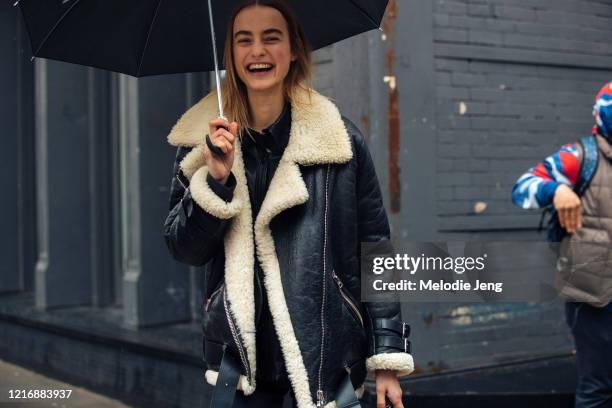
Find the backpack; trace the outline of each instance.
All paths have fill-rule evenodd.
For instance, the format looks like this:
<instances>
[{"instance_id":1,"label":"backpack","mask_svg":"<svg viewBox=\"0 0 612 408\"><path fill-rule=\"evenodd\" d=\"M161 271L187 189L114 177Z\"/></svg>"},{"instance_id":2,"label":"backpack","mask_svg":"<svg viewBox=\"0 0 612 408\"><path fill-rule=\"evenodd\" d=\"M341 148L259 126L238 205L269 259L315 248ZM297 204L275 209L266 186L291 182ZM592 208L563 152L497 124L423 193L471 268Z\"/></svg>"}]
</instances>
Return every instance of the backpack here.
<instances>
[{"instance_id":1,"label":"backpack","mask_svg":"<svg viewBox=\"0 0 612 408\"><path fill-rule=\"evenodd\" d=\"M574 191L581 198L588 188L598 166L599 157L596 136L590 135L582 138L579 142L582 146L583 158L580 166L580 170L577 182ZM547 229L547 241L554 243L561 242L563 238L567 235L566 231L560 224L557 212L552 203L544 208L538 229L539 233L543 228L544 220L548 214Z\"/></svg>"}]
</instances>

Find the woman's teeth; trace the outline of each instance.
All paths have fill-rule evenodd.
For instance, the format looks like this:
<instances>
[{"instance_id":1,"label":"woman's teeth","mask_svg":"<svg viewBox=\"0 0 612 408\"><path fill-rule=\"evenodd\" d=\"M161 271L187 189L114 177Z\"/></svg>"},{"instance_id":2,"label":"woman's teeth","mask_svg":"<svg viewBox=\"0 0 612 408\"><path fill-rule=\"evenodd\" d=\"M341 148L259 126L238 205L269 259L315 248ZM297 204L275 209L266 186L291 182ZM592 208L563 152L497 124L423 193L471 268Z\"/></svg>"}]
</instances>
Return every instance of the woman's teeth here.
<instances>
[{"instance_id":1,"label":"woman's teeth","mask_svg":"<svg viewBox=\"0 0 612 408\"><path fill-rule=\"evenodd\" d=\"M252 73L257 73L266 72L270 71L273 67L271 64L252 64L247 67L248 71Z\"/></svg>"}]
</instances>

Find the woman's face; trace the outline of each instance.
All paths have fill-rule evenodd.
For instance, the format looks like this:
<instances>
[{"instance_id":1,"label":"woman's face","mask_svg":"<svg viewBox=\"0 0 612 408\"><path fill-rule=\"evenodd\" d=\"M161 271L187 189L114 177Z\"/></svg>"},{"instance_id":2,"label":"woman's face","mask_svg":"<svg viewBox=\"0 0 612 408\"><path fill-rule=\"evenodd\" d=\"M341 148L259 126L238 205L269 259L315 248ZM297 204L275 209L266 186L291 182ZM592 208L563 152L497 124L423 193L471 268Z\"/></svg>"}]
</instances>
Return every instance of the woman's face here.
<instances>
[{"instance_id":1,"label":"woman's face","mask_svg":"<svg viewBox=\"0 0 612 408\"><path fill-rule=\"evenodd\" d=\"M235 68L238 76L245 84L249 91L256 92L282 90L283 81L289 71L290 63L296 58L291 49L287 24L281 13L273 7L255 5L246 7L238 13L235 19L233 29L233 56Z\"/></svg>"}]
</instances>

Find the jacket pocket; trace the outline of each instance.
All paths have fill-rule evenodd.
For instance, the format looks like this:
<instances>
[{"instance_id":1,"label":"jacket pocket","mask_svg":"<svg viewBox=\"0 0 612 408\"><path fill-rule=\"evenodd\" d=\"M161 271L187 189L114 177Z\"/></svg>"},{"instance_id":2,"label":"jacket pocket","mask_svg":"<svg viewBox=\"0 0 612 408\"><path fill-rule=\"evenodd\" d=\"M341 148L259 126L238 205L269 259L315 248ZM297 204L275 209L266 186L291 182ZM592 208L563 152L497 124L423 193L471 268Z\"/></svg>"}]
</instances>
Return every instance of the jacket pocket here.
<instances>
[{"instance_id":1,"label":"jacket pocket","mask_svg":"<svg viewBox=\"0 0 612 408\"><path fill-rule=\"evenodd\" d=\"M344 367L349 367L361 360L365 360L367 352L367 337L364 322L363 314L358 303L353 297L348 289L333 269L332 272L332 278L335 284L341 313L339 325L336 332L338 340L342 345L339 351Z\"/></svg>"},{"instance_id":2,"label":"jacket pocket","mask_svg":"<svg viewBox=\"0 0 612 408\"><path fill-rule=\"evenodd\" d=\"M203 331L206 341L212 341L217 343L226 344L230 343L232 339L224 307L224 302L223 298L225 290L225 283L222 281L219 285L206 300L204 305L203 322Z\"/></svg>"},{"instance_id":3,"label":"jacket pocket","mask_svg":"<svg viewBox=\"0 0 612 408\"><path fill-rule=\"evenodd\" d=\"M352 297L350 293L334 270L332 270L332 277L338 289L344 305L348 310L355 320L363 330L364 324L363 316L359 308L358 304Z\"/></svg>"},{"instance_id":4,"label":"jacket pocket","mask_svg":"<svg viewBox=\"0 0 612 408\"><path fill-rule=\"evenodd\" d=\"M227 288L223 281L219 287L215 289L205 304L203 321L204 343L205 347L212 345L213 349L205 352L205 356L210 359L211 363L209 366L214 368L216 360L220 363L223 352L229 352L242 363L243 375L247 376L250 383L252 381L250 368L242 338L236 326L236 323L229 309L229 303L227 297Z\"/></svg>"}]
</instances>

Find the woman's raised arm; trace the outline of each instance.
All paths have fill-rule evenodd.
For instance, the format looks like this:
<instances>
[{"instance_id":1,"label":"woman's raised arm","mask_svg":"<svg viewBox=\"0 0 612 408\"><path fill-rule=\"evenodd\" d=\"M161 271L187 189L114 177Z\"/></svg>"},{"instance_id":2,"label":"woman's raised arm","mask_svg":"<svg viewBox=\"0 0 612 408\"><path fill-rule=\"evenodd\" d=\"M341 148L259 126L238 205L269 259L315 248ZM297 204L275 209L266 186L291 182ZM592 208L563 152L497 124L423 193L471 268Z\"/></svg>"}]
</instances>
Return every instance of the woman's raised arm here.
<instances>
[{"instance_id":1,"label":"woman's raised arm","mask_svg":"<svg viewBox=\"0 0 612 408\"><path fill-rule=\"evenodd\" d=\"M190 147L178 147L173 169L173 176L171 184L169 213L164 224L164 237L171 255L180 262L196 266L201 266L208 262L214 254L221 250L224 234L232 218L220 218L206 211L201 205L207 206L202 201L199 205L193 198L190 189L190 180L183 174L180 168L180 161L191 151ZM198 171L193 177L191 182L201 184L197 188L208 190L211 205L218 200L224 203L229 203L233 201L233 193L236 183L235 177L231 173L225 185L218 182L208 175Z\"/></svg>"}]
</instances>

